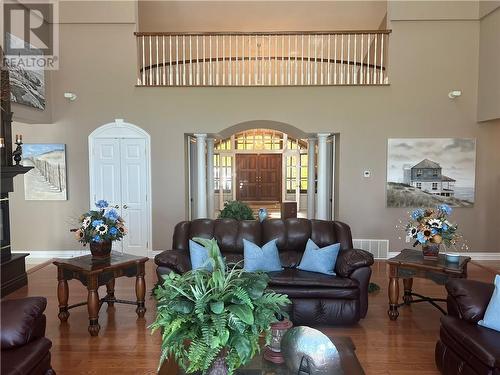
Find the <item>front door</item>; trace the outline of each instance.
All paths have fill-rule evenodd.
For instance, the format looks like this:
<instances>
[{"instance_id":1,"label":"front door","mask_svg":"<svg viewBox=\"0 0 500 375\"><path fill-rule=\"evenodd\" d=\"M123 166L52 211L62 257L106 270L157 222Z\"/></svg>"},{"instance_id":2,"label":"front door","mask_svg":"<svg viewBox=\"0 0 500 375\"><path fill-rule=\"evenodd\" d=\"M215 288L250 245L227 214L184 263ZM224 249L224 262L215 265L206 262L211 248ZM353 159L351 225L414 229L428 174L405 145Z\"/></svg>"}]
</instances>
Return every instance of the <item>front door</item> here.
<instances>
[{"instance_id":1,"label":"front door","mask_svg":"<svg viewBox=\"0 0 500 375\"><path fill-rule=\"evenodd\" d=\"M91 170L93 171L91 191L93 202L102 199L107 200L110 206L116 209L125 221L125 225L129 232L121 242L113 243L113 249L136 255L146 255L146 251L149 247L149 221L147 204L146 157L146 143L144 139L134 138L95 138L93 142L93 153Z\"/></svg>"},{"instance_id":2,"label":"front door","mask_svg":"<svg viewBox=\"0 0 500 375\"><path fill-rule=\"evenodd\" d=\"M237 199L243 201L268 201L277 202L281 201L281 167L282 159L280 154L236 154L237 195Z\"/></svg>"}]
</instances>

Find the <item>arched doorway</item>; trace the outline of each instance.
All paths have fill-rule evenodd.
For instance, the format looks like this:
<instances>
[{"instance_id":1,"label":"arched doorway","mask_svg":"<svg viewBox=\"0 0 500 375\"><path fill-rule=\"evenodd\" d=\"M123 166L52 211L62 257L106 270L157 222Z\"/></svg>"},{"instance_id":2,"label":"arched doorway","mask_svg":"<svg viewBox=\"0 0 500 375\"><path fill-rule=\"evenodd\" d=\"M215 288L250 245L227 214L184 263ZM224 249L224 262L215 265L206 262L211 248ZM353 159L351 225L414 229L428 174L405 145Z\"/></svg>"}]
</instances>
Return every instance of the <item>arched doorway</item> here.
<instances>
[{"instance_id":1,"label":"arched doorway","mask_svg":"<svg viewBox=\"0 0 500 375\"><path fill-rule=\"evenodd\" d=\"M112 207L116 209L124 219L129 232L122 241L113 243L114 250L122 251L132 254L147 256L151 248L152 237L151 228L151 168L150 135L138 126L117 119L94 130L88 137L89 149L90 205L92 210L96 201L102 199L107 200Z\"/></svg>"},{"instance_id":2,"label":"arched doorway","mask_svg":"<svg viewBox=\"0 0 500 375\"><path fill-rule=\"evenodd\" d=\"M334 166L335 136L320 134L326 142L320 142L323 146L323 159L324 173L317 176L318 134L308 134L288 124L274 121L249 121L234 125L216 134L203 134L187 135L188 141L189 168L188 177L189 187L188 214L189 218L204 217L216 217L226 201L235 200L244 201L256 210L260 207L266 207L271 211L273 217L280 217L280 203L285 202L295 202L298 217L333 218ZM324 202L321 206L321 216L316 214L316 197L318 180L322 183ZM203 179L207 181L200 184Z\"/></svg>"}]
</instances>

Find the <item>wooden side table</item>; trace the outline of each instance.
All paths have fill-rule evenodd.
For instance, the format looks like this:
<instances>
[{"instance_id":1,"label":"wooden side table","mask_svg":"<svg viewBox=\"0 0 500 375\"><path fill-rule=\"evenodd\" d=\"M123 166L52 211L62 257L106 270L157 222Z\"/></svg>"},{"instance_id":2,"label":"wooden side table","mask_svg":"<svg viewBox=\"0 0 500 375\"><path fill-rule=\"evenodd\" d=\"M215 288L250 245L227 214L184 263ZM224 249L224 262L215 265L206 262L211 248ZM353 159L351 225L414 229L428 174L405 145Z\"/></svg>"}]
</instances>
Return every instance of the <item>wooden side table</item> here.
<instances>
[{"instance_id":1,"label":"wooden side table","mask_svg":"<svg viewBox=\"0 0 500 375\"><path fill-rule=\"evenodd\" d=\"M117 303L122 303L136 305L136 312L139 318L143 318L146 311L145 304L145 263L149 258L141 257L112 251L110 258L106 260L94 260L91 255L87 255L68 259L57 259L53 263L58 268L58 288L57 292L59 304L59 312L58 316L61 322L66 322L69 317L69 309L80 306L87 305L89 320L88 330L91 336L97 336L100 329L98 318L100 308L105 301L110 307ZM136 301L130 301L117 299L114 294L115 279L122 276L131 277L136 277ZM88 291L87 301L68 306L69 290L67 280L76 279L86 286ZM107 293L104 298L99 299L98 288L106 284Z\"/></svg>"},{"instance_id":2,"label":"wooden side table","mask_svg":"<svg viewBox=\"0 0 500 375\"><path fill-rule=\"evenodd\" d=\"M445 254L440 254L437 260L424 260L422 251L409 249L403 249L399 255L388 260L389 268L389 287L388 291L389 303L388 315L391 320L396 320L399 315L398 308L404 305L420 302L428 302L445 314L447 312L435 303L438 302L444 302L447 300L427 297L413 292L413 277L429 279L440 285L444 285L450 278L467 278L467 265L471 258L469 257L460 257L458 262L447 262ZM403 279L404 290L403 303L399 304L399 278ZM419 299L413 299L414 296Z\"/></svg>"}]
</instances>

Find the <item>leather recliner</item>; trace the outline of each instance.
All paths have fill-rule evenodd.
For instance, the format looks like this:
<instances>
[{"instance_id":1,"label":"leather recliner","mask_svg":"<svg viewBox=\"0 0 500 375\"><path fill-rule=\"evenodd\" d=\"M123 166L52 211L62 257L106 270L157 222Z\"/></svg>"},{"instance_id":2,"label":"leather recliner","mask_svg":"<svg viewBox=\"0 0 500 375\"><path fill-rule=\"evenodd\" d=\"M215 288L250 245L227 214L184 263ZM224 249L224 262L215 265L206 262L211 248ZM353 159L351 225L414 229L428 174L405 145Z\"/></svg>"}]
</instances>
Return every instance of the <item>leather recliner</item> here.
<instances>
[{"instance_id":1,"label":"leather recliner","mask_svg":"<svg viewBox=\"0 0 500 375\"><path fill-rule=\"evenodd\" d=\"M441 373L447 375L500 375L500 332L480 326L476 323L483 318L494 289L494 285L473 280L459 279L452 279L446 285L448 295L447 299L448 315L441 317L440 339L437 343L435 351L436 364Z\"/></svg>"},{"instance_id":2,"label":"leather recliner","mask_svg":"<svg viewBox=\"0 0 500 375\"><path fill-rule=\"evenodd\" d=\"M50 349L52 345L51 341L45 337L46 321L46 317L44 311L46 307L47 301L44 297L31 297L27 298L1 301L1 375L56 375L51 366L51 360Z\"/></svg>"},{"instance_id":3,"label":"leather recliner","mask_svg":"<svg viewBox=\"0 0 500 375\"><path fill-rule=\"evenodd\" d=\"M240 262L243 258L243 238L261 246L276 238L283 270L269 273L270 279L269 288L279 293L287 294L293 302L289 312L291 320L297 325L330 325L353 324L366 316L368 307L368 286L374 257L368 252L353 248L350 226L338 221L311 220L294 218L285 220L279 219L270 219L260 222L255 220L239 221L232 219L199 219L192 221L183 221L176 225L174 232L172 250L165 251L155 256L155 262L158 266L157 273L159 277L170 272L183 273L191 269L188 240L195 237L215 238L223 254L229 262ZM340 250L335 269L336 276L298 270L295 266L299 264L309 237L320 247L340 242Z\"/></svg>"}]
</instances>

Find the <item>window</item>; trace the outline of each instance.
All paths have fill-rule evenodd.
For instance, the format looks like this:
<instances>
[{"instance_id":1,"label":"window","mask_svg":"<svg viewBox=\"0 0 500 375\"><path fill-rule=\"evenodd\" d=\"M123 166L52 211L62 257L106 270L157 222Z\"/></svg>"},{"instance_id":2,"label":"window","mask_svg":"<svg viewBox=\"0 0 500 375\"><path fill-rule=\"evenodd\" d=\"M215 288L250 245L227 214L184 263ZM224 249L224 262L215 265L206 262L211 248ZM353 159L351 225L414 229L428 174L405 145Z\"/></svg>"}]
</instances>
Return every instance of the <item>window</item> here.
<instances>
[{"instance_id":1,"label":"window","mask_svg":"<svg viewBox=\"0 0 500 375\"><path fill-rule=\"evenodd\" d=\"M267 151L272 150L281 150L283 147L283 133L267 130L258 129L256 130L240 133L235 136L235 150L265 150Z\"/></svg>"},{"instance_id":2,"label":"window","mask_svg":"<svg viewBox=\"0 0 500 375\"><path fill-rule=\"evenodd\" d=\"M232 157L215 154L214 157L214 186L215 192L220 192L220 188L222 187L223 191L227 193L231 191L232 185Z\"/></svg>"},{"instance_id":3,"label":"window","mask_svg":"<svg viewBox=\"0 0 500 375\"><path fill-rule=\"evenodd\" d=\"M300 154L300 166L299 170L300 176L297 176L297 171L298 167L297 162L299 160L297 156L286 156L286 174L285 178L286 188L287 193L295 193L296 191L297 184L300 184L300 193L307 193L308 185L308 154Z\"/></svg>"},{"instance_id":4,"label":"window","mask_svg":"<svg viewBox=\"0 0 500 375\"><path fill-rule=\"evenodd\" d=\"M419 182L417 182L416 185L417 189L421 189L422 188L422 184Z\"/></svg>"},{"instance_id":5,"label":"window","mask_svg":"<svg viewBox=\"0 0 500 375\"><path fill-rule=\"evenodd\" d=\"M225 139L227 140L221 140L215 143L215 150L219 150L217 151L224 150L231 150L231 140L229 139Z\"/></svg>"},{"instance_id":6,"label":"window","mask_svg":"<svg viewBox=\"0 0 500 375\"><path fill-rule=\"evenodd\" d=\"M433 169L433 176L436 177L438 176L438 169Z\"/></svg>"},{"instance_id":7,"label":"window","mask_svg":"<svg viewBox=\"0 0 500 375\"><path fill-rule=\"evenodd\" d=\"M416 173L417 177L421 177L423 172L422 169L417 169Z\"/></svg>"},{"instance_id":8,"label":"window","mask_svg":"<svg viewBox=\"0 0 500 375\"><path fill-rule=\"evenodd\" d=\"M432 190L437 190L438 188L438 183L432 183Z\"/></svg>"}]
</instances>

